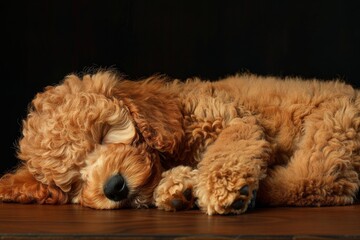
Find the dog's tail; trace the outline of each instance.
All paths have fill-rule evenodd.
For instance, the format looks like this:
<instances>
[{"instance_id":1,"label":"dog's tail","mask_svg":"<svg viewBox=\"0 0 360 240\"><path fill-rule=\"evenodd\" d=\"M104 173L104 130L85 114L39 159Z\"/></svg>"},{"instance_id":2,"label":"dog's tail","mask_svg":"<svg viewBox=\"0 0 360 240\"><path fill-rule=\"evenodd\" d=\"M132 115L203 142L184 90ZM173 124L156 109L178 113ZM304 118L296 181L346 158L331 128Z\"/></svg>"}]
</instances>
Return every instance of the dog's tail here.
<instances>
[{"instance_id":1,"label":"dog's tail","mask_svg":"<svg viewBox=\"0 0 360 240\"><path fill-rule=\"evenodd\" d=\"M0 178L0 201L5 202L31 203L46 204L63 204L67 203L69 198L67 194L61 191L58 187L54 186L50 186L37 181L33 175L29 171L25 166L22 166L15 171L16 172L6 174Z\"/></svg>"}]
</instances>

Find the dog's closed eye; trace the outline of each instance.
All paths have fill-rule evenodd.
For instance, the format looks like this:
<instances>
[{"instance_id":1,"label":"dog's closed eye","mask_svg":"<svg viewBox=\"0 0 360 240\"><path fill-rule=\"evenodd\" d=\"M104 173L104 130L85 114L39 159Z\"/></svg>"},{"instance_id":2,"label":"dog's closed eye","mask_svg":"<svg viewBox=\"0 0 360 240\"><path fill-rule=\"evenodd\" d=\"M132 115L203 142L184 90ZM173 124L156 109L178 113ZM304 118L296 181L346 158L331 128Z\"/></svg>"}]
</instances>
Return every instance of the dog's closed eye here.
<instances>
[{"instance_id":1,"label":"dog's closed eye","mask_svg":"<svg viewBox=\"0 0 360 240\"><path fill-rule=\"evenodd\" d=\"M116 143L131 144L135 137L136 133L135 127L131 121L126 121L126 123L124 124L120 124L112 126L110 128L106 133L102 140L102 144Z\"/></svg>"}]
</instances>

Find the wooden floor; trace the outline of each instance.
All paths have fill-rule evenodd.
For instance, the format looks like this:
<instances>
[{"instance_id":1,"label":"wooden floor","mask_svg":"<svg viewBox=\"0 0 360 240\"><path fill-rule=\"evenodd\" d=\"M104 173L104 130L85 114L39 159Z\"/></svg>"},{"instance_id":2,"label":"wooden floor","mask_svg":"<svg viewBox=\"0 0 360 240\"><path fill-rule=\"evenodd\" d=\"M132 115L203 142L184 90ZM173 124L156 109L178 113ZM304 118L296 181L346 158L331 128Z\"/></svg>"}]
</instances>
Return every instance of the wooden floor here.
<instances>
[{"instance_id":1,"label":"wooden floor","mask_svg":"<svg viewBox=\"0 0 360 240\"><path fill-rule=\"evenodd\" d=\"M75 205L52 206L46 205L28 205L0 203L0 239L180 239L272 239L360 239L360 205L337 207L307 208L259 208L245 214L237 216L208 216L196 210L180 212L166 212L154 209L110 210L95 210Z\"/></svg>"}]
</instances>

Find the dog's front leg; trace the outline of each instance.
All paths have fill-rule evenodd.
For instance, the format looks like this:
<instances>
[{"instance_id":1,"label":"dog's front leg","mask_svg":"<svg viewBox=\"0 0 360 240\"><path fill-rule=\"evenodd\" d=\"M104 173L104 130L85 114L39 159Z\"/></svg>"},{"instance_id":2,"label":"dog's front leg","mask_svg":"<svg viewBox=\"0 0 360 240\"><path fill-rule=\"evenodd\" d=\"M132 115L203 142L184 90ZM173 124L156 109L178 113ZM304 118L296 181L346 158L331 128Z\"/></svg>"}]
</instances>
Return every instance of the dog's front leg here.
<instances>
[{"instance_id":1,"label":"dog's front leg","mask_svg":"<svg viewBox=\"0 0 360 240\"><path fill-rule=\"evenodd\" d=\"M154 198L155 206L159 209L170 211L174 211L192 209L195 205L195 198L193 194L193 188L196 182L197 174L197 170L187 166L178 166L166 171L162 175L162 179L158 185L154 192Z\"/></svg>"},{"instance_id":2,"label":"dog's front leg","mask_svg":"<svg viewBox=\"0 0 360 240\"><path fill-rule=\"evenodd\" d=\"M195 186L195 196L198 198L197 203L201 210L210 215L217 214L239 214L254 206L256 194L259 184L259 180L265 177L267 164L271 155L271 150L269 142L265 140L265 135L262 127L258 125L254 116L241 119L234 119L227 128L222 131L215 142L204 152L204 156L198 166L197 182Z\"/></svg>"}]
</instances>

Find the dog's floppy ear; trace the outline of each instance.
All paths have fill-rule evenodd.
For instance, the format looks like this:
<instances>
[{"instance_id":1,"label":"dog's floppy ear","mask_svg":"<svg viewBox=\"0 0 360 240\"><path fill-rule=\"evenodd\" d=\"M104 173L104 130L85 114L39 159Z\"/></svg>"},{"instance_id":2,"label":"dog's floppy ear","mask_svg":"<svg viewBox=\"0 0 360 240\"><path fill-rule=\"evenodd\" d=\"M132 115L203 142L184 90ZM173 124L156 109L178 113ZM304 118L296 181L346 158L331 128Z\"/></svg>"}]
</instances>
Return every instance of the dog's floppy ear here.
<instances>
[{"instance_id":1,"label":"dog's floppy ear","mask_svg":"<svg viewBox=\"0 0 360 240\"><path fill-rule=\"evenodd\" d=\"M118 93L117 93L127 106L140 132L149 146L160 151L172 153L177 149L184 134L182 126L182 115L176 93L169 88L165 88L165 80L157 77L135 82L129 81L124 81L119 84Z\"/></svg>"},{"instance_id":2,"label":"dog's floppy ear","mask_svg":"<svg viewBox=\"0 0 360 240\"><path fill-rule=\"evenodd\" d=\"M13 173L8 173L1 177L0 182L0 201L7 202L29 203L50 204L64 204L68 202L68 198L67 194L61 191L58 187L46 185L36 180L32 174L28 170L25 166L22 166Z\"/></svg>"}]
</instances>

